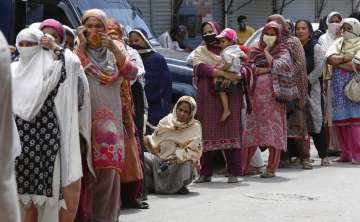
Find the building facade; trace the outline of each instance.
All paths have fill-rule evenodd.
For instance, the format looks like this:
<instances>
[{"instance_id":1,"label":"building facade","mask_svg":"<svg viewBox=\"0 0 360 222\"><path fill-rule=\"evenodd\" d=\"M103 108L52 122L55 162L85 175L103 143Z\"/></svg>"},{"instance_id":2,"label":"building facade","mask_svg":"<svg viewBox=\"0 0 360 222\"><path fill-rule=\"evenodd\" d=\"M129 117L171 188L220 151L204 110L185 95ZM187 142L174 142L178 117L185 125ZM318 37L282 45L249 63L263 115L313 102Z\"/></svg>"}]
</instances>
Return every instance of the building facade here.
<instances>
[{"instance_id":1,"label":"building facade","mask_svg":"<svg viewBox=\"0 0 360 222\"><path fill-rule=\"evenodd\" d=\"M199 35L200 30L200 26L203 21L212 20L216 21L223 27L225 26L235 28L237 27L237 17L240 15L246 15L248 18L248 23L256 29L264 25L266 17L274 13L279 13L294 21L306 18L312 22L316 22L320 16L324 16L333 11L337 11L341 13L346 17L354 11L359 10L360 0L130 0L135 6L139 8L142 13L145 20L152 28L157 36L162 33L171 29L172 25L177 24L183 24L187 26L189 30L189 37L192 38Z\"/></svg>"}]
</instances>

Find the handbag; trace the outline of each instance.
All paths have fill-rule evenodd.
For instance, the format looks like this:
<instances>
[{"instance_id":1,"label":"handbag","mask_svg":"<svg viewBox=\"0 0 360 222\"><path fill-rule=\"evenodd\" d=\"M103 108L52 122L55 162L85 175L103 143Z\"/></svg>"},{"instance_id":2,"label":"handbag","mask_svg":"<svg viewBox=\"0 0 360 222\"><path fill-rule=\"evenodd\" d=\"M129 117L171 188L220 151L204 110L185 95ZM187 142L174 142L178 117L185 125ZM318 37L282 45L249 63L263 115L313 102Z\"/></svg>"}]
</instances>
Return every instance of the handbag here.
<instances>
[{"instance_id":1,"label":"handbag","mask_svg":"<svg viewBox=\"0 0 360 222\"><path fill-rule=\"evenodd\" d=\"M293 70L290 68L291 69L278 74L272 74L272 82L274 95L277 101L281 103L288 103L293 102L299 99L299 91L295 82Z\"/></svg>"},{"instance_id":2,"label":"handbag","mask_svg":"<svg viewBox=\"0 0 360 222\"><path fill-rule=\"evenodd\" d=\"M360 75L355 72L356 73L347 85L345 86L344 93L347 98L353 102L360 102Z\"/></svg>"}]
</instances>

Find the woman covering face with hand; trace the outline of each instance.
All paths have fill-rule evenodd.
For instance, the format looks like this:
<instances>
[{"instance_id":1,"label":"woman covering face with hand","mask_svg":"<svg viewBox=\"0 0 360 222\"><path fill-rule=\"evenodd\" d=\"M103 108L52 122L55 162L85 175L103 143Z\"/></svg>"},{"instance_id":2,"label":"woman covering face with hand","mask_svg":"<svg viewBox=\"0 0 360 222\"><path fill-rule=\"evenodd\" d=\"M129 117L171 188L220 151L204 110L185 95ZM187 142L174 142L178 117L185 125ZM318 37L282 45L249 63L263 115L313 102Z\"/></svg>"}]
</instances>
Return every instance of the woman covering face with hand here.
<instances>
[{"instance_id":1,"label":"woman covering face with hand","mask_svg":"<svg viewBox=\"0 0 360 222\"><path fill-rule=\"evenodd\" d=\"M91 184L92 187L90 200L93 200L92 204L92 219L95 221L101 220L112 221L117 221L119 216L121 199L120 184L120 173L122 172L124 164L124 128L123 123L121 99L119 95L120 91L121 83L123 79L135 79L137 72L137 67L128 58L125 46L119 41L117 45L107 34L106 14L102 11L98 9L92 9L85 12L82 18L82 25L78 29L79 44L75 51L79 58L88 77L91 97L92 125L91 136L92 134L92 161L95 171L96 177Z\"/></svg>"},{"instance_id":2,"label":"woman covering face with hand","mask_svg":"<svg viewBox=\"0 0 360 222\"><path fill-rule=\"evenodd\" d=\"M12 88L13 110L21 142L21 154L15 159L15 165L17 184L21 209L26 220L34 221L41 217L41 221L59 221L59 210L66 207L62 189L65 181L63 181L61 163L63 159L60 154L65 146L62 142L63 137L62 124L59 113L63 110L55 104L59 87L65 80L67 76L63 63L64 59L63 51L59 51L57 57L61 60L54 60L54 56L50 50L46 50L43 48L51 46L43 43L44 35L40 30L27 28L22 30L18 35L16 41L16 46L19 52L19 61L12 63L11 67L12 75Z\"/></svg>"}]
</instances>

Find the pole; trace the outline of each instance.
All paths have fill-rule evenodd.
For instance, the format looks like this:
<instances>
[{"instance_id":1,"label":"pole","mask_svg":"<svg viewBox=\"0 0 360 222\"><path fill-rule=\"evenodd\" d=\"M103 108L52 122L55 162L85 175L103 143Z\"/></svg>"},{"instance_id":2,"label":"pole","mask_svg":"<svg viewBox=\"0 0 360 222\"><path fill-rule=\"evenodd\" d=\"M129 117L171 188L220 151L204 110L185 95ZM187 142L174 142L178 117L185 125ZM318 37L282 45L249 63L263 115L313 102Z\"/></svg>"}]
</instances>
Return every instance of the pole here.
<instances>
[{"instance_id":1,"label":"pole","mask_svg":"<svg viewBox=\"0 0 360 222\"><path fill-rule=\"evenodd\" d=\"M228 27L228 11L229 13L228 8L228 0L224 0L224 21L225 19L224 24L225 25L223 26Z\"/></svg>"}]
</instances>

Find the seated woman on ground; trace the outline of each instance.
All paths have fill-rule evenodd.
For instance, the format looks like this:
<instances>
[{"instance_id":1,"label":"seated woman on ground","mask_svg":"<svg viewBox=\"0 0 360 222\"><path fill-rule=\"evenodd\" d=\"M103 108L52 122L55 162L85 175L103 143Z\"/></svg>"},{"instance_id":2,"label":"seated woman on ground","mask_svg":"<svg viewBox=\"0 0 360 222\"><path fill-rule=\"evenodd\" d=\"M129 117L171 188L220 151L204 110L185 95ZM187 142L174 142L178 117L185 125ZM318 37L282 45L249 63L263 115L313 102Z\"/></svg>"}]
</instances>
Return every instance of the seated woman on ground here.
<instances>
[{"instance_id":1,"label":"seated woman on ground","mask_svg":"<svg viewBox=\"0 0 360 222\"><path fill-rule=\"evenodd\" d=\"M196 111L196 102L191 96L182 96L177 102L172 113L161 119L155 131L152 135L144 137L144 144L150 153L145 153L145 182L147 191L150 192L165 194L188 194L189 192L186 186L190 184L194 177L193 170L200 167L200 158L202 154L202 136L201 125L199 121L194 119Z\"/></svg>"}]
</instances>

